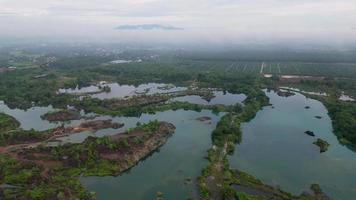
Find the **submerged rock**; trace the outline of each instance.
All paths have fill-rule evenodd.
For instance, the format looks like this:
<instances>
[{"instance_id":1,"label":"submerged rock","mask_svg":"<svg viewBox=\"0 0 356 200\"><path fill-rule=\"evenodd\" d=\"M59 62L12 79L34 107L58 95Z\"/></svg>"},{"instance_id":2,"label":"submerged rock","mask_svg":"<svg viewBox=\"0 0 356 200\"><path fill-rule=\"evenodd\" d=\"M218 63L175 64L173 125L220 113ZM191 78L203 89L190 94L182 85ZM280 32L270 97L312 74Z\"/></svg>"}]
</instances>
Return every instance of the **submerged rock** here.
<instances>
[{"instance_id":1,"label":"submerged rock","mask_svg":"<svg viewBox=\"0 0 356 200\"><path fill-rule=\"evenodd\" d=\"M306 106L303 108L307 109L310 109L310 106Z\"/></svg>"},{"instance_id":2,"label":"submerged rock","mask_svg":"<svg viewBox=\"0 0 356 200\"><path fill-rule=\"evenodd\" d=\"M306 133L306 134L310 136L313 136L314 138L315 135L313 131L308 131L310 130L304 132Z\"/></svg>"},{"instance_id":3,"label":"submerged rock","mask_svg":"<svg viewBox=\"0 0 356 200\"><path fill-rule=\"evenodd\" d=\"M159 200L163 200L164 198L164 194L162 192L158 191L156 194L156 198L154 199Z\"/></svg>"},{"instance_id":4,"label":"submerged rock","mask_svg":"<svg viewBox=\"0 0 356 200\"><path fill-rule=\"evenodd\" d=\"M194 183L193 182L192 178L189 177L184 180L184 184L187 185Z\"/></svg>"},{"instance_id":5,"label":"submerged rock","mask_svg":"<svg viewBox=\"0 0 356 200\"><path fill-rule=\"evenodd\" d=\"M303 192L301 196L303 197L319 200L332 200L323 192L318 184L312 184L310 187L310 192Z\"/></svg>"},{"instance_id":6,"label":"submerged rock","mask_svg":"<svg viewBox=\"0 0 356 200\"><path fill-rule=\"evenodd\" d=\"M318 137L317 141L316 141L312 144L316 144L315 145L319 146L320 149L320 153L326 152L328 149L328 147L331 145L326 141L323 140L319 138Z\"/></svg>"},{"instance_id":7,"label":"submerged rock","mask_svg":"<svg viewBox=\"0 0 356 200\"><path fill-rule=\"evenodd\" d=\"M197 120L206 124L211 124L212 122L210 117L204 116L202 117L200 117L195 120Z\"/></svg>"},{"instance_id":8,"label":"submerged rock","mask_svg":"<svg viewBox=\"0 0 356 200\"><path fill-rule=\"evenodd\" d=\"M205 116L201 117L198 117L196 120L204 122L209 121L211 121L211 117Z\"/></svg>"}]
</instances>

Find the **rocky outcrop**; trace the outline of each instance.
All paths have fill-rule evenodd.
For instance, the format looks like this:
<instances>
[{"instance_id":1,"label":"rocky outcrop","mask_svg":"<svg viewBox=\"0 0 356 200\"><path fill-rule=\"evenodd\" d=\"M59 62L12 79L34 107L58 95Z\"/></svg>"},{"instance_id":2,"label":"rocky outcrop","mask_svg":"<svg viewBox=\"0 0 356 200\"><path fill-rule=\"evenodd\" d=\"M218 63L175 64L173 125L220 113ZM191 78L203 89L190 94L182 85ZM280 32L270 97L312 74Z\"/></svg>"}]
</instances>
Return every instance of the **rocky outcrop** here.
<instances>
[{"instance_id":1,"label":"rocky outcrop","mask_svg":"<svg viewBox=\"0 0 356 200\"><path fill-rule=\"evenodd\" d=\"M308 131L310 130L303 132L310 136L314 137L315 135L313 131Z\"/></svg>"}]
</instances>

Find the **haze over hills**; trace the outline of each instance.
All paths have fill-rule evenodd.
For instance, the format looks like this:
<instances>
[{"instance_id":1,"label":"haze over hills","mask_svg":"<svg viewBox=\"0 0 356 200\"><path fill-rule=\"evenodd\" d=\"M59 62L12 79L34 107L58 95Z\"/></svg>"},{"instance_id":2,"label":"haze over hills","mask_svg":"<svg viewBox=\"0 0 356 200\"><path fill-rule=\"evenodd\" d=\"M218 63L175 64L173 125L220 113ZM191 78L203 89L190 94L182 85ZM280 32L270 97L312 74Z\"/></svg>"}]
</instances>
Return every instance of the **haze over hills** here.
<instances>
[{"instance_id":1,"label":"haze over hills","mask_svg":"<svg viewBox=\"0 0 356 200\"><path fill-rule=\"evenodd\" d=\"M171 26L169 25L151 24L140 24L136 25L121 25L115 28L115 29L120 30L184 30L183 28Z\"/></svg>"},{"instance_id":2,"label":"haze over hills","mask_svg":"<svg viewBox=\"0 0 356 200\"><path fill-rule=\"evenodd\" d=\"M336 46L342 46L356 43L355 21L356 17L356 5L354 0L316 0L312 1L250 0L228 1L204 0L191 1L183 0L144 0L130 1L126 0L101 2L96 0L85 1L79 0L74 3L70 1L38 0L26 5L17 0L0 2L0 22L1 26L0 39L21 39L25 38L32 40L37 38L64 39L73 41L80 40L94 41L93 40L125 42L162 42L180 44L194 44L199 43L216 45L223 44L256 43L283 43L287 44L296 43L324 44ZM164 30L164 35L158 32ZM120 30L133 30L131 31L118 31Z\"/></svg>"}]
</instances>

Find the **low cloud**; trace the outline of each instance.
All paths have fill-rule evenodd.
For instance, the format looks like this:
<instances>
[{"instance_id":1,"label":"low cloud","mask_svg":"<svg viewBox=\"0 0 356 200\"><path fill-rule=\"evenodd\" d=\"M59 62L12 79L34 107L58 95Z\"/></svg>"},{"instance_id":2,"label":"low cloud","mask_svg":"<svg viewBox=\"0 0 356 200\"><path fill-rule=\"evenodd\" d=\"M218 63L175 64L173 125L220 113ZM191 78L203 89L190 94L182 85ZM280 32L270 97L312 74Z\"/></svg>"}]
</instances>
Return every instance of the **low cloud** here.
<instances>
[{"instance_id":1,"label":"low cloud","mask_svg":"<svg viewBox=\"0 0 356 200\"><path fill-rule=\"evenodd\" d=\"M350 0L288 0L163 0L46 0L34 0L25 5L22 0L0 0L0 38L6 36L14 36L18 37L35 36L39 37L67 36L84 38L89 36L105 39L109 38L130 39L136 40L140 37L147 40L165 40L180 42L184 41L188 42L201 40L218 41L226 41L230 43L237 41L258 41L287 40L309 41L325 39L326 42L339 41L346 44L349 40L356 42L356 36L354 22L356 18L356 0Z\"/></svg>"},{"instance_id":2,"label":"low cloud","mask_svg":"<svg viewBox=\"0 0 356 200\"><path fill-rule=\"evenodd\" d=\"M115 29L120 30L184 30L183 28L171 26L169 25L151 24L141 24L137 25L121 25L115 28Z\"/></svg>"}]
</instances>

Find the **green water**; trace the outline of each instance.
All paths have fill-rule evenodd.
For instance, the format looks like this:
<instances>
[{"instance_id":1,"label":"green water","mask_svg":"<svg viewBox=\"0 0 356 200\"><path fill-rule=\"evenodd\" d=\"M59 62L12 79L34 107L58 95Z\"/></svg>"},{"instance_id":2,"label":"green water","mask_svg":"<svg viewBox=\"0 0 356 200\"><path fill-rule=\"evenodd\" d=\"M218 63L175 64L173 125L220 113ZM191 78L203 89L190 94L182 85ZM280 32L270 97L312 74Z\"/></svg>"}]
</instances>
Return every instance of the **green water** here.
<instances>
[{"instance_id":1,"label":"green water","mask_svg":"<svg viewBox=\"0 0 356 200\"><path fill-rule=\"evenodd\" d=\"M230 157L230 162L232 166L255 176L260 179L265 183L280 187L285 190L295 194L299 194L303 191L309 188L311 183L319 183L324 192L334 199L339 200L354 200L356 197L356 154L344 146L340 145L332 131L331 121L327 114L326 108L319 102L315 100L309 99L300 94L287 98L278 96L273 92L267 93L274 108L270 107L266 107L261 111L257 115L251 122L243 124L242 128L243 134L241 144L237 145L234 155ZM317 138L321 138L332 144L327 152L320 154L318 147L312 144ZM315 131L316 137L311 137L304 133L307 130ZM316 115L322 116L322 119L315 119ZM310 106L310 109L305 109L304 106Z\"/></svg>"},{"instance_id":2,"label":"green water","mask_svg":"<svg viewBox=\"0 0 356 200\"><path fill-rule=\"evenodd\" d=\"M186 199L190 197L196 197L197 191L195 180L200 174L207 162L204 158L207 154L207 150L211 147L211 132L215 127L221 116L214 115L209 111L196 112L179 110L177 111L169 111L158 113L155 115L144 115L138 120L143 122L155 119L167 121L173 123L176 127L176 132L159 151L154 153L127 172L117 177L82 177L81 180L88 190L97 192L98 199L103 199L108 200L113 199L128 199L132 200L139 199L154 199L157 192L162 192L166 199ZM212 117L212 124L207 124L196 120L196 117L207 116ZM190 178L193 182L189 183L185 181Z\"/></svg>"}]
</instances>

